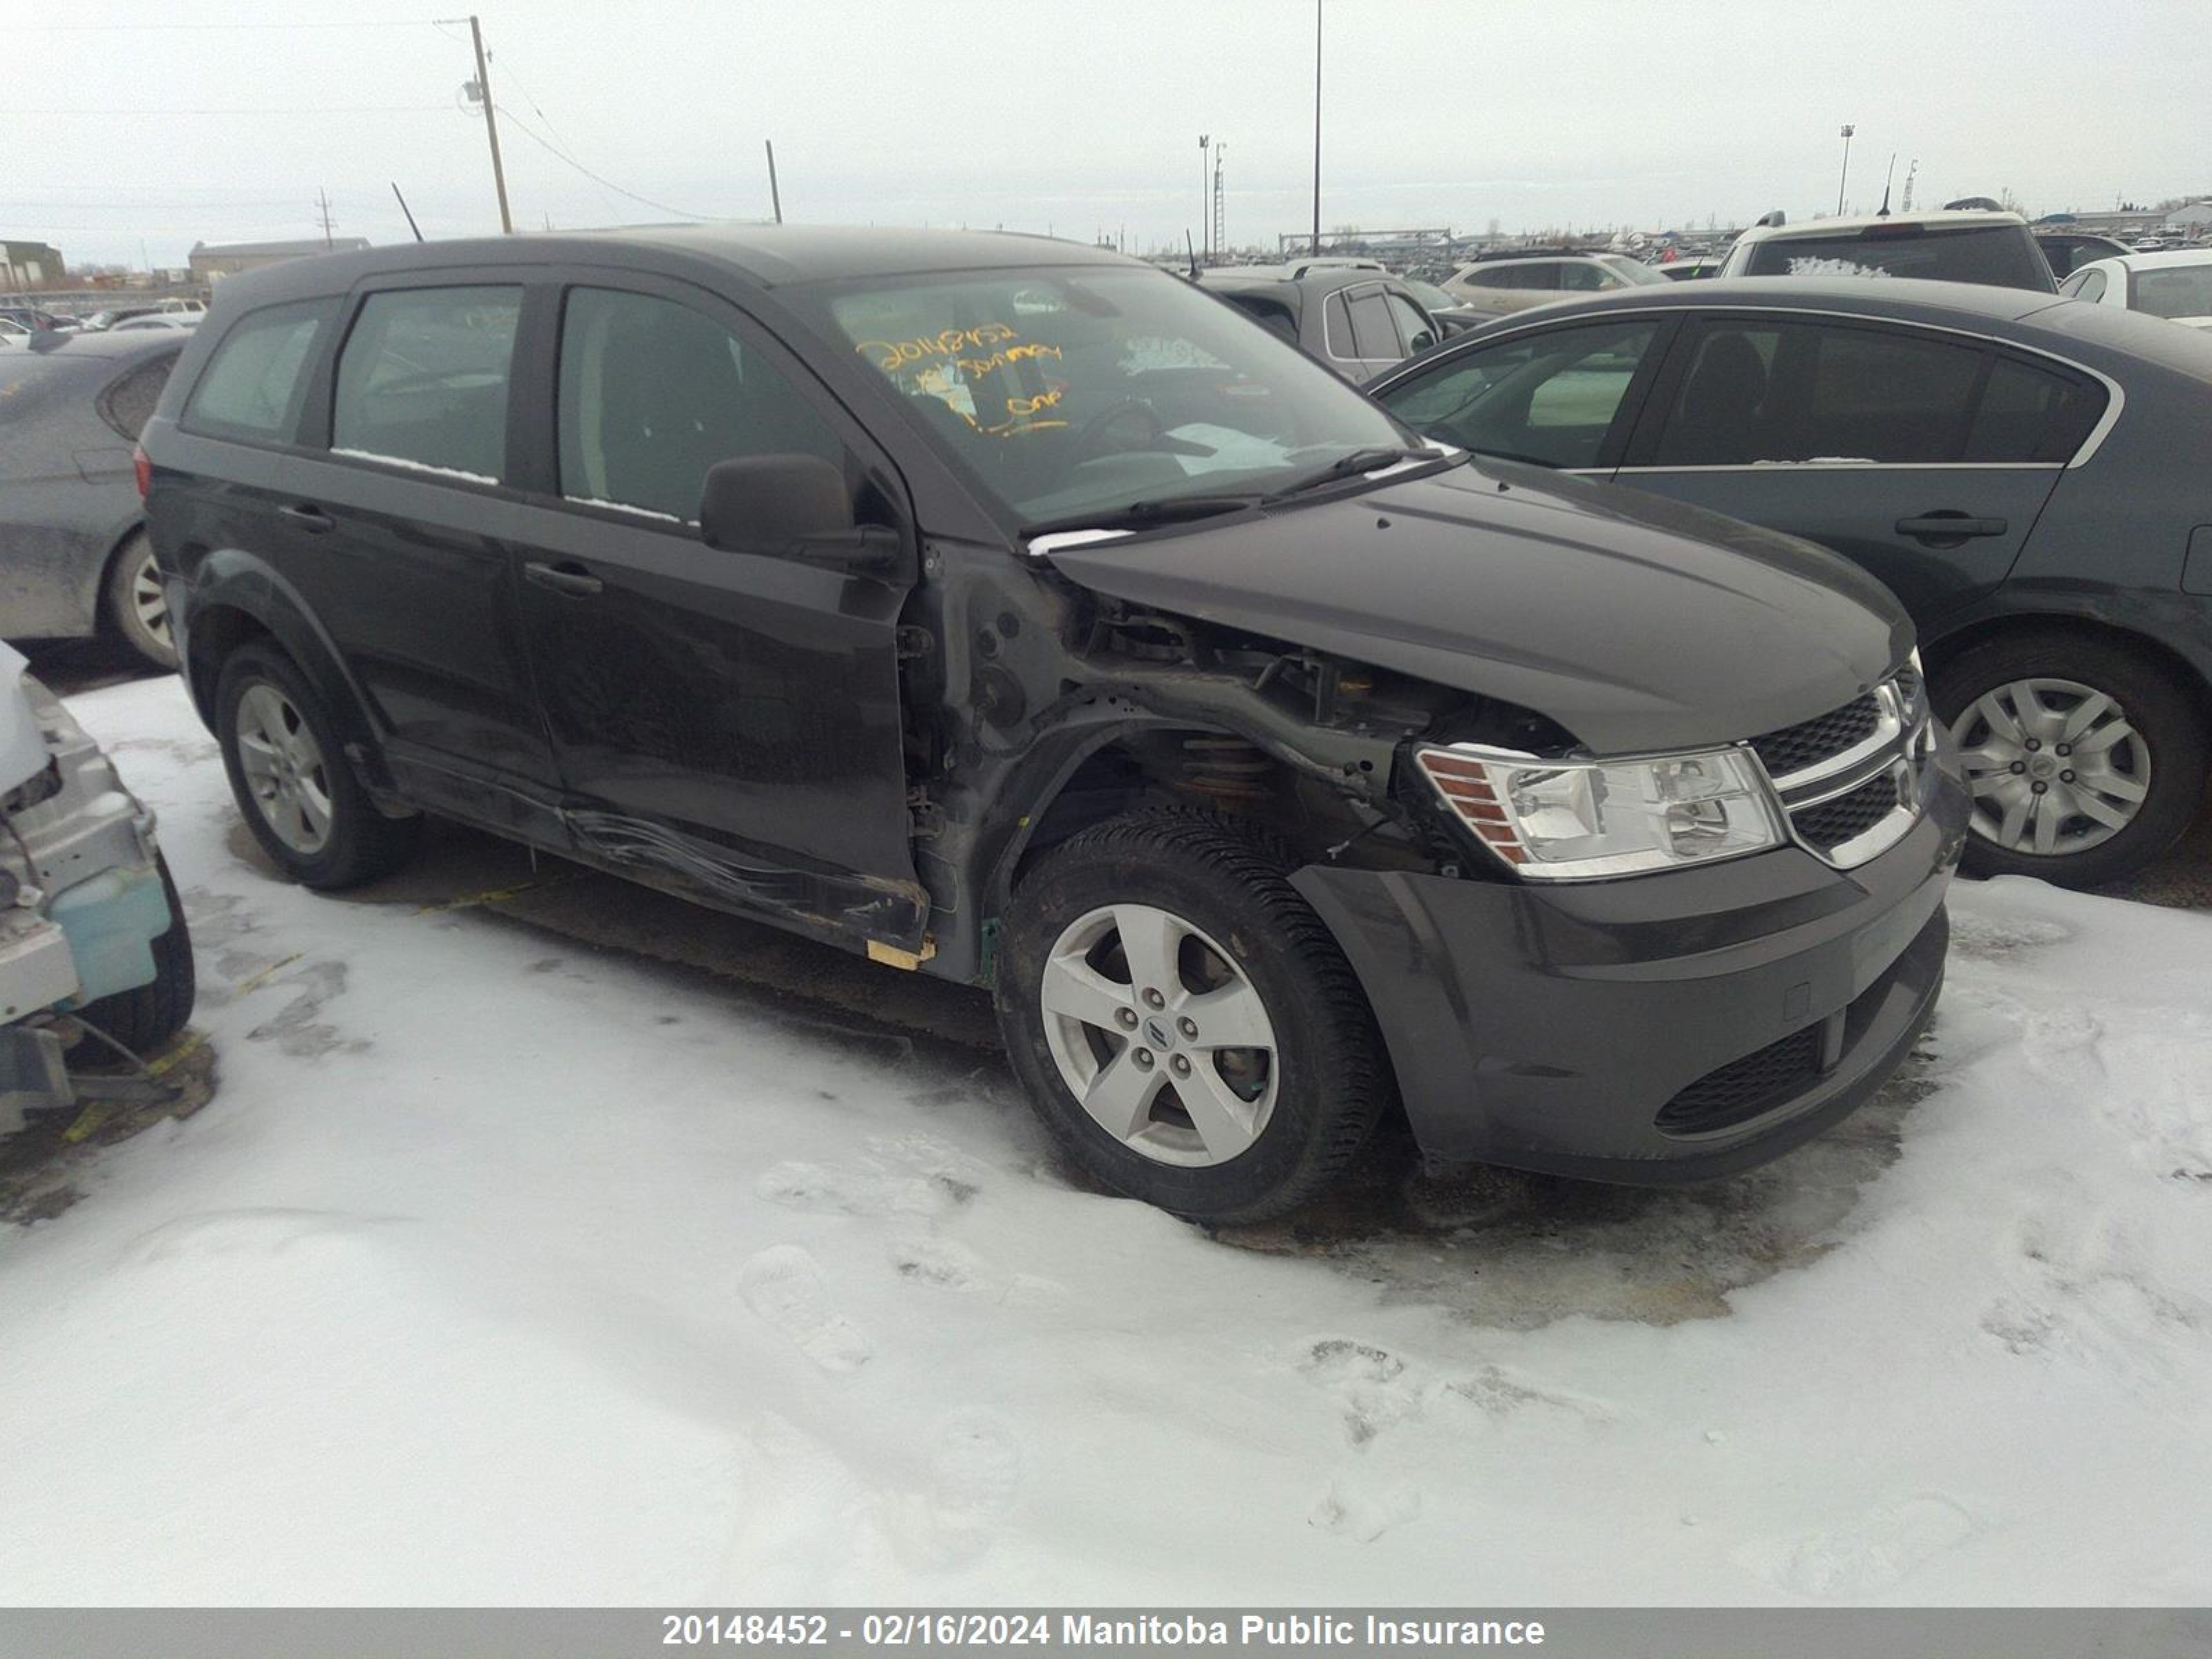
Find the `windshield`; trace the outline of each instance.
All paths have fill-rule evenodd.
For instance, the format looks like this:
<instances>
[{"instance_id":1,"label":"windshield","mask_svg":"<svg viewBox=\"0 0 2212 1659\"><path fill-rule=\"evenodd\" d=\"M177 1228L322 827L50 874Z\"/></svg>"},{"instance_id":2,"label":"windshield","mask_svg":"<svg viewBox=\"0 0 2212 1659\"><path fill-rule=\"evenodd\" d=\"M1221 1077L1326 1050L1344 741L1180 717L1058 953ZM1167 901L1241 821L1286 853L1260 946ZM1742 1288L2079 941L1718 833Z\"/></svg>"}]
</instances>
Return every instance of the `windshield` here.
<instances>
[{"instance_id":1,"label":"windshield","mask_svg":"<svg viewBox=\"0 0 2212 1659\"><path fill-rule=\"evenodd\" d=\"M1937 229L1903 223L1830 236L1794 236L1765 240L1754 246L1745 273L1753 276L1903 277L1964 282L2051 291L2054 286L2050 266L2029 234L2018 225L1972 226Z\"/></svg>"},{"instance_id":2,"label":"windshield","mask_svg":"<svg viewBox=\"0 0 2212 1659\"><path fill-rule=\"evenodd\" d=\"M995 270L833 284L785 291L792 303L811 309L908 401L937 444L1017 524L1033 525L1230 491L1266 493L1355 452L1407 446L1410 434L1348 385L1239 311L1164 271L1108 266L1075 269Z\"/></svg>"},{"instance_id":3,"label":"windshield","mask_svg":"<svg viewBox=\"0 0 2212 1659\"><path fill-rule=\"evenodd\" d=\"M2134 308L2163 318L2174 319L2212 316L2212 259L2202 264L2135 271Z\"/></svg>"},{"instance_id":4,"label":"windshield","mask_svg":"<svg viewBox=\"0 0 2212 1659\"><path fill-rule=\"evenodd\" d=\"M1455 308L1462 305L1461 300L1432 283L1407 277L1404 283L1422 306L1432 313L1441 310Z\"/></svg>"}]
</instances>

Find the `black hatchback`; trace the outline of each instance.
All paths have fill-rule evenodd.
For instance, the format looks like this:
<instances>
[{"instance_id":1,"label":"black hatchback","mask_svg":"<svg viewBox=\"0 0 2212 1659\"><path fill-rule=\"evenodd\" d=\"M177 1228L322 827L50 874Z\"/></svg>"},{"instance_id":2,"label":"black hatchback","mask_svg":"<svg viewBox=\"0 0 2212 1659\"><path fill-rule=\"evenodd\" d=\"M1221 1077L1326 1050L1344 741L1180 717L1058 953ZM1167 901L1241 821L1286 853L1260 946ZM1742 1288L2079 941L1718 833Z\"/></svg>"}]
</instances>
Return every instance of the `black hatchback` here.
<instances>
[{"instance_id":1,"label":"black hatchback","mask_svg":"<svg viewBox=\"0 0 2212 1659\"><path fill-rule=\"evenodd\" d=\"M1370 385L1369 392L1419 431L1471 450L1631 486L1820 543L1862 565L1893 590L1917 624L1936 708L1957 742L1977 800L1967 866L2087 885L2115 878L2166 848L2190 823L2204 790L2212 712L2212 489L2201 459L2212 447L2212 341L2165 322L2021 290L1954 283L1752 279L1647 289L1555 306L1479 331Z\"/></svg>"}]
</instances>

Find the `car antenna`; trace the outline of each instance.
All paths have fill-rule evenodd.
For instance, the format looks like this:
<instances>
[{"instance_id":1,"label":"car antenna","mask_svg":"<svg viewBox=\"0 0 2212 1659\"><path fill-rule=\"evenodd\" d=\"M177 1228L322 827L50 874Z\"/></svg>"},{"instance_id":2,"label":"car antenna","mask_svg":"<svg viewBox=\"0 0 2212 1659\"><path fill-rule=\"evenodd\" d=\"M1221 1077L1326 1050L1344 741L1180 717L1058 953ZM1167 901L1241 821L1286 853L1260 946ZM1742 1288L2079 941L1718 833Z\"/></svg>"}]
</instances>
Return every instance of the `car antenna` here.
<instances>
[{"instance_id":1,"label":"car antenna","mask_svg":"<svg viewBox=\"0 0 2212 1659\"><path fill-rule=\"evenodd\" d=\"M392 187L416 241L420 243L425 240L395 180L392 182Z\"/></svg>"},{"instance_id":2,"label":"car antenna","mask_svg":"<svg viewBox=\"0 0 2212 1659\"><path fill-rule=\"evenodd\" d=\"M1890 204L1891 185L1893 179L1895 152L1893 152L1889 159L1888 167L1885 179L1885 186L1881 206L1877 216L1885 218L1890 215Z\"/></svg>"},{"instance_id":3,"label":"car antenna","mask_svg":"<svg viewBox=\"0 0 2212 1659\"><path fill-rule=\"evenodd\" d=\"M1187 249L1188 252L1190 269L1190 280L1195 283L1199 280L1200 269L1192 242L1191 232L1187 226L1186 232Z\"/></svg>"}]
</instances>

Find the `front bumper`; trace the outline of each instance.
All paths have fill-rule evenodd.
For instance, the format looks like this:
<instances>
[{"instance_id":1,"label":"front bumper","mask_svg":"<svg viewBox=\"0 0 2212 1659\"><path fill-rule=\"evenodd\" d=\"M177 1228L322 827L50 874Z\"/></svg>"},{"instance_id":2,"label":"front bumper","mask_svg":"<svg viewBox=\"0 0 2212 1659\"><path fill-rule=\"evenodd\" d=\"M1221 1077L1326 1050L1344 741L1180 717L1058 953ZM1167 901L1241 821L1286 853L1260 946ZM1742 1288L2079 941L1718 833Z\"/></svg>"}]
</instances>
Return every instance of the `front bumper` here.
<instances>
[{"instance_id":1,"label":"front bumper","mask_svg":"<svg viewBox=\"0 0 2212 1659\"><path fill-rule=\"evenodd\" d=\"M1310 866L1292 878L1344 947L1373 1006L1416 1137L1434 1160L1484 1162L1620 1182L1670 1182L1723 1176L1778 1155L1840 1120L1871 1096L1905 1059L1939 994L1948 931L1942 903L1966 833L1967 796L1947 768L1929 792L1925 815L1895 846L1867 864L1840 872L1796 847L1670 874L1546 887Z\"/></svg>"}]
</instances>

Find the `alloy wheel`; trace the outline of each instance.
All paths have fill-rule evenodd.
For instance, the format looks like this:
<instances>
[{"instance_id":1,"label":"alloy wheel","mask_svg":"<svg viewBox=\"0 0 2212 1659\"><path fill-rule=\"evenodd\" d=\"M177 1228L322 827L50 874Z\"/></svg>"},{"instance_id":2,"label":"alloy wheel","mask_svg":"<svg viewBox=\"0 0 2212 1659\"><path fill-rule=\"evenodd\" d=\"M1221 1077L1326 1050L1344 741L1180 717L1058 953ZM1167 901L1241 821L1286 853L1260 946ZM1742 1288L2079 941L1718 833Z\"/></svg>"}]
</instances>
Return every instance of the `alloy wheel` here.
<instances>
[{"instance_id":1,"label":"alloy wheel","mask_svg":"<svg viewBox=\"0 0 2212 1659\"><path fill-rule=\"evenodd\" d=\"M2063 678L2036 676L1995 686L1962 710L1950 728L1973 796L1972 827L1976 834L2011 852L2045 856L2077 854L2102 844L2132 824L2150 791L2151 759L2148 745L2115 698L2085 684Z\"/></svg>"},{"instance_id":2,"label":"alloy wheel","mask_svg":"<svg viewBox=\"0 0 2212 1659\"><path fill-rule=\"evenodd\" d=\"M320 853L330 839L333 817L332 795L326 761L312 731L292 702L276 686L263 681L251 685L238 700L234 732L240 765L253 800L266 823L288 848L307 857Z\"/></svg>"},{"instance_id":3,"label":"alloy wheel","mask_svg":"<svg viewBox=\"0 0 2212 1659\"><path fill-rule=\"evenodd\" d=\"M167 599L150 548L142 554L131 573L128 599L133 615L147 636L164 649L173 649Z\"/></svg>"},{"instance_id":4,"label":"alloy wheel","mask_svg":"<svg viewBox=\"0 0 2212 1659\"><path fill-rule=\"evenodd\" d=\"M1066 1085L1094 1122L1132 1151L1163 1164L1200 1168L1226 1163L1248 1151L1264 1132L1275 1106L1279 1083L1277 1034L1262 998L1245 970L1224 946L1183 918L1153 906L1124 902L1092 910L1064 929L1046 959L1039 984L1047 1045Z\"/></svg>"}]
</instances>

